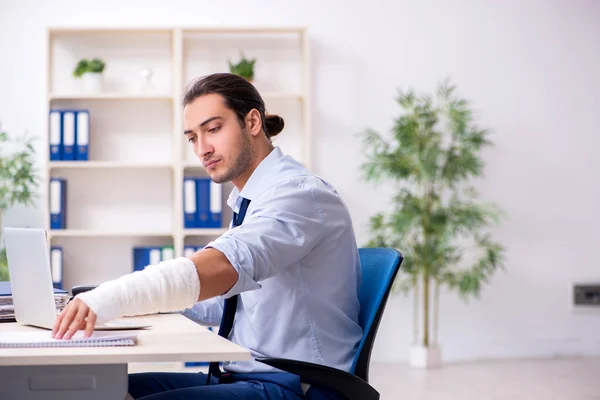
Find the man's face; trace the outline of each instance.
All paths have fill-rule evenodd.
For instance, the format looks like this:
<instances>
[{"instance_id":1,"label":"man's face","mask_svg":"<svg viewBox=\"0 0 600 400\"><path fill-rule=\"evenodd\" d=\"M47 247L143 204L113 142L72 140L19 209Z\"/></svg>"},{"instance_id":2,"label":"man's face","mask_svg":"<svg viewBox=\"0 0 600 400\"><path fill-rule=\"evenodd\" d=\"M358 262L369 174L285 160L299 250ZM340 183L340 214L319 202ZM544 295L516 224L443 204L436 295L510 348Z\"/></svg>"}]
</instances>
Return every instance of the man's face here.
<instances>
[{"instance_id":1,"label":"man's face","mask_svg":"<svg viewBox=\"0 0 600 400\"><path fill-rule=\"evenodd\" d=\"M194 152L202 162L208 174L214 182L221 183L233 180L249 169L255 152L246 130L241 128L236 115L234 111L226 107L223 97L217 94L208 94L198 98L184 108L184 132L188 140L192 144Z\"/></svg>"}]
</instances>

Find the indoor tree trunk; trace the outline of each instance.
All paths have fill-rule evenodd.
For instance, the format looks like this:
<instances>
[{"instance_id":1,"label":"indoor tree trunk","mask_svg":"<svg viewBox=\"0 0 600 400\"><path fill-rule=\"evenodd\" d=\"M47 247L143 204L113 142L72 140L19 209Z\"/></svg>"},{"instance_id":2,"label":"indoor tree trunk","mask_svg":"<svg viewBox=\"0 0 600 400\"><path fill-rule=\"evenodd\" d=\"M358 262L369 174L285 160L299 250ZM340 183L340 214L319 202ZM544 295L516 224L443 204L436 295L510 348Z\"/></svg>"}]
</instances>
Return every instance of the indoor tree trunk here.
<instances>
[{"instance_id":1,"label":"indoor tree trunk","mask_svg":"<svg viewBox=\"0 0 600 400\"><path fill-rule=\"evenodd\" d=\"M423 335L423 347L428 348L430 343L429 337L430 301L430 295L429 291L430 285L430 276L431 266L426 262L423 266ZM433 182L429 182L427 186L427 201L426 208L427 214L424 219L423 232L424 246L426 250L429 244L431 229L431 223L430 219L432 214L432 209L435 196Z\"/></svg>"},{"instance_id":2,"label":"indoor tree trunk","mask_svg":"<svg viewBox=\"0 0 600 400\"><path fill-rule=\"evenodd\" d=\"M433 347L438 347L439 315L439 297L440 287L439 280L435 279L434 285L433 304L432 327L432 340L431 340Z\"/></svg>"},{"instance_id":3,"label":"indoor tree trunk","mask_svg":"<svg viewBox=\"0 0 600 400\"><path fill-rule=\"evenodd\" d=\"M420 340L419 335L419 304L420 300L419 281L419 277L417 276L414 283L414 289L413 312L413 344L418 344Z\"/></svg>"},{"instance_id":4,"label":"indoor tree trunk","mask_svg":"<svg viewBox=\"0 0 600 400\"><path fill-rule=\"evenodd\" d=\"M423 345L425 348L429 347L429 282L429 277L427 271L423 275Z\"/></svg>"}]
</instances>

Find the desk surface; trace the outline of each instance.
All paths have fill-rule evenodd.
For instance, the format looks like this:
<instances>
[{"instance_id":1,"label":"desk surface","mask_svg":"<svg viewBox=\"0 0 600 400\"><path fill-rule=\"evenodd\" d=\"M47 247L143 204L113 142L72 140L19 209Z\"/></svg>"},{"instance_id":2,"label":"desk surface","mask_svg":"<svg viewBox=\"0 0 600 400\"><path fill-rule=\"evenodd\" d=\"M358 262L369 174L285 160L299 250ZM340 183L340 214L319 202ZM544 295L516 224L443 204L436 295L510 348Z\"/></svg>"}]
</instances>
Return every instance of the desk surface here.
<instances>
[{"instance_id":1,"label":"desk surface","mask_svg":"<svg viewBox=\"0 0 600 400\"><path fill-rule=\"evenodd\" d=\"M0 348L0 366L35 365L60 365L69 364L73 365L92 364L120 364L132 362L195 361L239 361L250 360L251 356L249 351L223 338L181 315L177 314L162 314L125 318L129 320L134 320L144 324L151 324L152 328L137 330L138 336L138 343L134 346L102 347L33 348ZM30 331L41 329L14 323L1 323L0 331Z\"/></svg>"}]
</instances>

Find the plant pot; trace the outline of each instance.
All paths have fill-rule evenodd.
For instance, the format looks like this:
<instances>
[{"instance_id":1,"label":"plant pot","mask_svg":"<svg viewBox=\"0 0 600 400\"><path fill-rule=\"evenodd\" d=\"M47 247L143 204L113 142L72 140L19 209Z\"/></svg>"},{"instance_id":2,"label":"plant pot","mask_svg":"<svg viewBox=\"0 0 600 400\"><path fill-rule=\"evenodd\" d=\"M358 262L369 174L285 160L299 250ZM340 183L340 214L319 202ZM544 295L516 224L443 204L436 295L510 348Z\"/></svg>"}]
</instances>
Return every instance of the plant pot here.
<instances>
[{"instance_id":1,"label":"plant pot","mask_svg":"<svg viewBox=\"0 0 600 400\"><path fill-rule=\"evenodd\" d=\"M409 363L411 367L424 369L429 369L441 367L442 363L441 348L435 346L425 347L421 345L413 345L410 349L409 359Z\"/></svg>"},{"instance_id":2,"label":"plant pot","mask_svg":"<svg viewBox=\"0 0 600 400\"><path fill-rule=\"evenodd\" d=\"M87 72L82 75L83 87L86 93L98 93L102 91L103 79L103 74L96 72Z\"/></svg>"}]
</instances>

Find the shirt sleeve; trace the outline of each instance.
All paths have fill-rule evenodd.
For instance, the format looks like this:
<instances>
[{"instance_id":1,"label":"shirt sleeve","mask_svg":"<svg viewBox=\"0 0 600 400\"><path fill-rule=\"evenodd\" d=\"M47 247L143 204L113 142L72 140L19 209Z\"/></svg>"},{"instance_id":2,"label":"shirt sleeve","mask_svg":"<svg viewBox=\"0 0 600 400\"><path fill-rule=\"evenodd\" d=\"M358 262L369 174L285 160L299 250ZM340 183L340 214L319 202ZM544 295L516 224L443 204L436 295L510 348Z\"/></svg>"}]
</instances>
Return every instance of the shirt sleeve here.
<instances>
[{"instance_id":1,"label":"shirt sleeve","mask_svg":"<svg viewBox=\"0 0 600 400\"><path fill-rule=\"evenodd\" d=\"M216 326L220 324L223 312L223 298L219 296L211 298L196 303L190 308L185 309L181 314L193 321L201 325L210 326Z\"/></svg>"},{"instance_id":2,"label":"shirt sleeve","mask_svg":"<svg viewBox=\"0 0 600 400\"><path fill-rule=\"evenodd\" d=\"M233 228L206 246L222 251L238 273L238 281L223 297L227 298L245 291L259 289L259 282L275 275L284 268L301 260L318 242L323 231L321 214L316 199L315 188L310 186L304 180L295 184L279 185L261 194L256 200L252 200L249 211L241 225Z\"/></svg>"}]
</instances>

